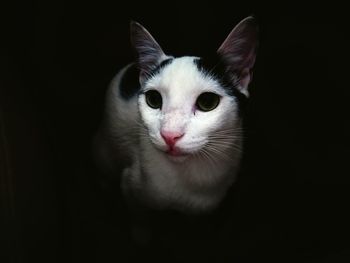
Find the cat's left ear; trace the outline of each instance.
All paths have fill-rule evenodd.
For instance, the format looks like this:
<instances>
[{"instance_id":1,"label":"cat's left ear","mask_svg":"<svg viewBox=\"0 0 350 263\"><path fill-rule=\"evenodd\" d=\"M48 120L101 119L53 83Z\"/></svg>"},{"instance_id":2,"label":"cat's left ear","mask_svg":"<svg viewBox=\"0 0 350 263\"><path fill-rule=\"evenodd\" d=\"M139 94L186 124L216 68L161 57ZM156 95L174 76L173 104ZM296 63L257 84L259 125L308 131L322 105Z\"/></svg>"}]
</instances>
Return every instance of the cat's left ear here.
<instances>
[{"instance_id":1,"label":"cat's left ear","mask_svg":"<svg viewBox=\"0 0 350 263\"><path fill-rule=\"evenodd\" d=\"M232 80L237 88L245 95L249 97L248 86L252 78L252 71L255 61L258 42L258 28L256 20L254 17L250 16L242 20L230 33L226 39L217 51L224 63L228 72L231 76Z\"/></svg>"},{"instance_id":2,"label":"cat's left ear","mask_svg":"<svg viewBox=\"0 0 350 263\"><path fill-rule=\"evenodd\" d=\"M163 60L167 57L157 42L147 30L140 24L134 21L131 21L130 26L130 31L131 43L134 48L136 52L137 57L137 61L140 71L140 82L143 82L151 73L154 68Z\"/></svg>"}]
</instances>

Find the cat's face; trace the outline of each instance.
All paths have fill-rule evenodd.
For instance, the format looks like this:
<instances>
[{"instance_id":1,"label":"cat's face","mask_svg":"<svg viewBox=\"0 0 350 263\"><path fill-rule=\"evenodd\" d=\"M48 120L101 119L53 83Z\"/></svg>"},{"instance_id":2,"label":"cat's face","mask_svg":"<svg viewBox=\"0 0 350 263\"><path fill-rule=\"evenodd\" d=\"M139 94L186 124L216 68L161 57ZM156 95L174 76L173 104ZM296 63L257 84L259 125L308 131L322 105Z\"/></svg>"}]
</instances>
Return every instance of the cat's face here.
<instances>
[{"instance_id":1,"label":"cat's face","mask_svg":"<svg viewBox=\"0 0 350 263\"><path fill-rule=\"evenodd\" d=\"M236 98L228 93L217 80L199 69L196 62L199 58L191 57L182 57L180 58L172 59L165 66L161 67L155 75L146 80L142 88L139 98L139 110L148 136L155 147L173 157L178 156L184 157L205 151L215 150L219 151L221 146L225 146L224 144L234 143L234 138L238 139L237 135L239 124L238 102Z\"/></svg>"},{"instance_id":2,"label":"cat's face","mask_svg":"<svg viewBox=\"0 0 350 263\"><path fill-rule=\"evenodd\" d=\"M255 52L257 44L257 29L253 18L249 17L238 24L231 32L227 38L217 51L216 59L212 65L197 57L185 57L175 58L165 55L161 48L147 30L137 23L131 23L131 39L138 56L138 64L140 71L140 78L141 90L138 102L140 115L145 129L144 131L156 149L160 150L172 158L182 158L199 154L223 154L226 148L234 147L239 139L240 119L239 110L242 100L248 97L248 85L251 79L251 73L255 58Z\"/></svg>"}]
</instances>

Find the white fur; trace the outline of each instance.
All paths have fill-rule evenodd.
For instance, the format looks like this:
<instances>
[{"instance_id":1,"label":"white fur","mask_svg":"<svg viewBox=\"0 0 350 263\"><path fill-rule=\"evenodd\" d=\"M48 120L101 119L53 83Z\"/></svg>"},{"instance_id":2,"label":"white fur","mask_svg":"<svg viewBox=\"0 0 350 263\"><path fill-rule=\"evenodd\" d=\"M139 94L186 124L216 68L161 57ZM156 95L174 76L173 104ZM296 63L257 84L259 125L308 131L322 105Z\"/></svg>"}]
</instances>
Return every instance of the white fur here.
<instances>
[{"instance_id":1,"label":"white fur","mask_svg":"<svg viewBox=\"0 0 350 263\"><path fill-rule=\"evenodd\" d=\"M212 153L210 160L198 153L213 137L223 131L232 131L233 135L241 128L235 98L228 95L215 79L199 71L193 62L194 57L182 57L175 59L158 74L149 79L143 84L141 94L127 101L123 100L119 95L119 85L121 77L128 66L120 71L112 83L107 95L106 119L105 126L108 143L116 150L105 154L103 158L110 158L110 162L117 161L115 155L121 155L131 161L131 165L123 170L122 187L126 195L131 195L153 207L160 208L172 208L183 211L192 212L209 210L215 208L222 199L230 186L235 179L240 159L240 151L236 148L242 145L240 136L229 138L231 143L222 143L220 147L220 154ZM185 135L177 141L176 146L189 155L176 157L170 156L164 152L167 147L160 133L161 129L181 132ZM213 111L205 112L194 110L195 100L202 92L213 92L221 96L220 104ZM162 94L163 104L162 109L153 109L146 104L144 92L153 88Z\"/></svg>"}]
</instances>

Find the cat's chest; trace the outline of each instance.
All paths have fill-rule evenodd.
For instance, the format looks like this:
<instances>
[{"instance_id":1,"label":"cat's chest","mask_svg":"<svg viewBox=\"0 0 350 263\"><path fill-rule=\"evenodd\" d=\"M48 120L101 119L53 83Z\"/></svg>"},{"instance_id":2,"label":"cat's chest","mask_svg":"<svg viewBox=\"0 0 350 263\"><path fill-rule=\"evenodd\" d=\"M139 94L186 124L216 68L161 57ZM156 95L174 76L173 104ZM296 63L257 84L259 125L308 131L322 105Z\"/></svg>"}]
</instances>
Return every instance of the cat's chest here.
<instances>
[{"instance_id":1,"label":"cat's chest","mask_svg":"<svg viewBox=\"0 0 350 263\"><path fill-rule=\"evenodd\" d=\"M193 158L182 163L177 163L166 159L167 157L153 149L151 146L143 145L140 150L140 165L137 177L132 183L136 184L132 188L137 188L136 191L142 191L146 198L151 199L151 202L157 203L161 206L166 206L170 204L179 204L190 203L196 206L209 205L216 203L219 198L225 193L227 184L227 179L232 178L232 168L230 163L222 163L220 169L209 162ZM219 182L225 182L225 184L217 183Z\"/></svg>"}]
</instances>

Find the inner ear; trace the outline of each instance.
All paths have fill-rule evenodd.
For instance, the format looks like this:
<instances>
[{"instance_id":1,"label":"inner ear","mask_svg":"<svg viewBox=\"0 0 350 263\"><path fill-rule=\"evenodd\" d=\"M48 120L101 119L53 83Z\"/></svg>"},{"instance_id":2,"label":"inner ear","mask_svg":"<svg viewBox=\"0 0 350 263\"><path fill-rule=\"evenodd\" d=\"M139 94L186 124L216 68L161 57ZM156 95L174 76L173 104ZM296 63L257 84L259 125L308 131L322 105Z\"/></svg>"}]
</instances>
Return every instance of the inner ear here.
<instances>
[{"instance_id":1,"label":"inner ear","mask_svg":"<svg viewBox=\"0 0 350 263\"><path fill-rule=\"evenodd\" d=\"M233 83L244 95L249 96L248 85L252 78L252 70L255 62L257 46L258 46L258 27L254 17L251 16L244 19L233 29L217 51L218 54L224 63L228 73Z\"/></svg>"},{"instance_id":2,"label":"inner ear","mask_svg":"<svg viewBox=\"0 0 350 263\"><path fill-rule=\"evenodd\" d=\"M151 75L152 71L165 59L168 58L163 51L160 46L157 42L147 30L140 24L134 21L130 22L130 31L131 43L134 48L136 52L137 62L140 72L140 82L142 82Z\"/></svg>"}]
</instances>

